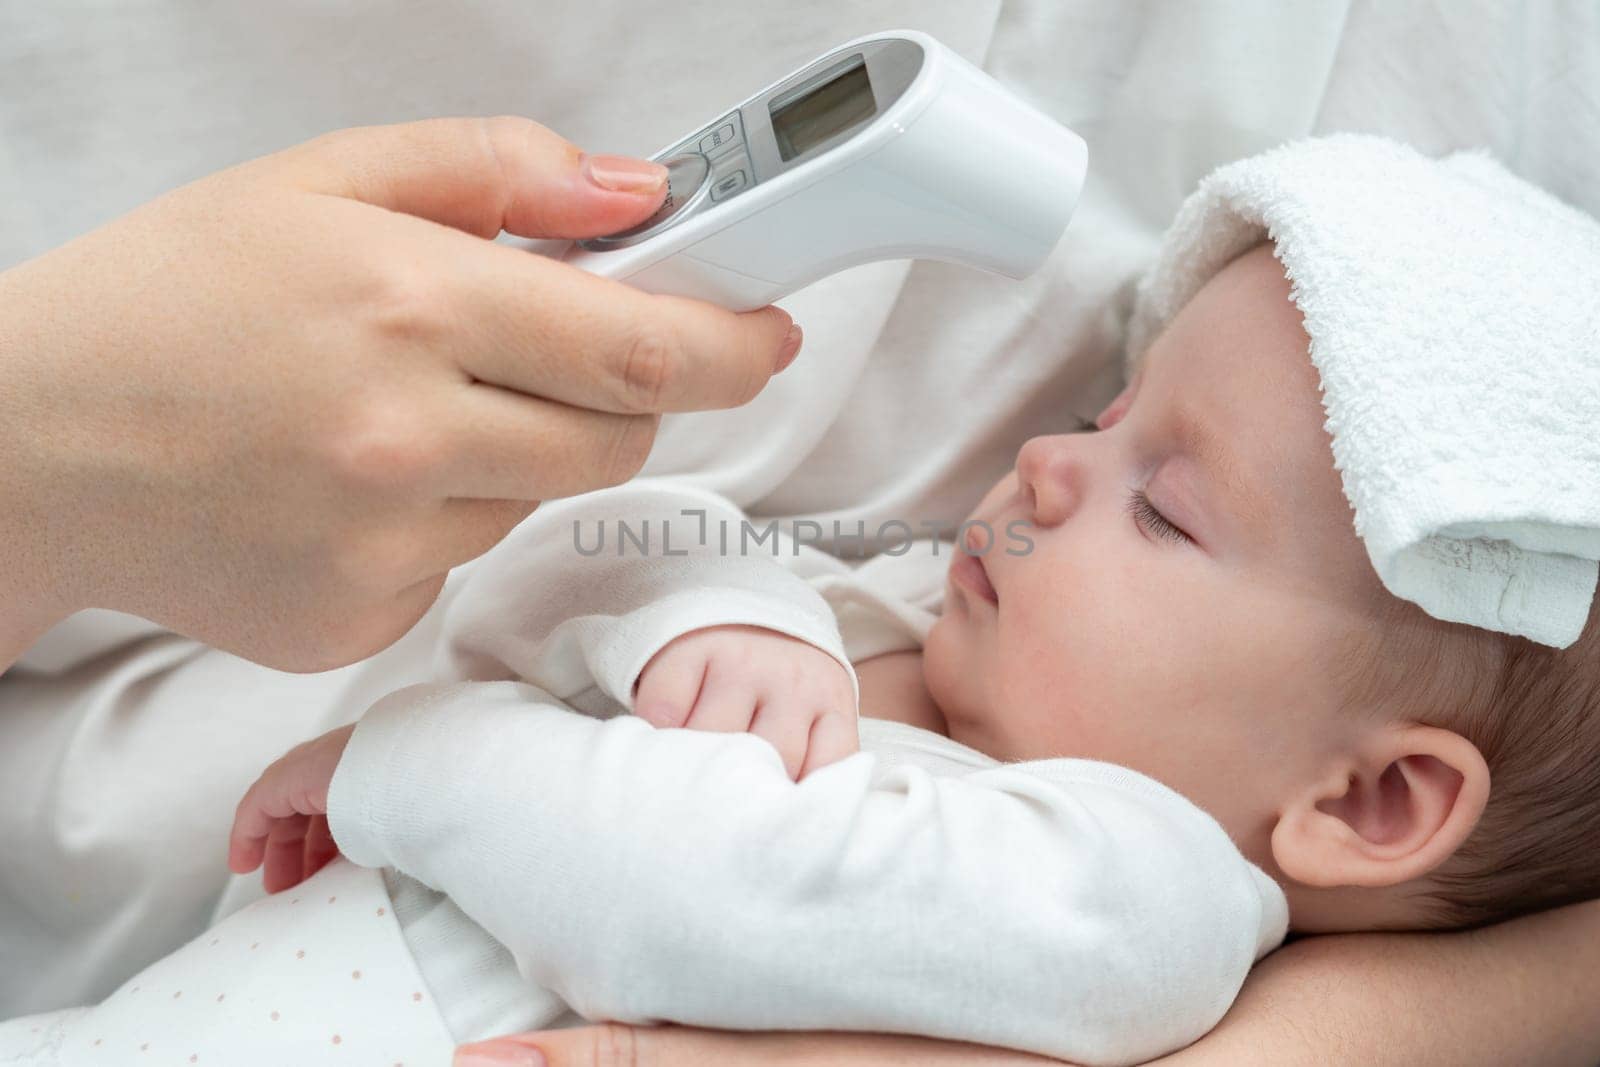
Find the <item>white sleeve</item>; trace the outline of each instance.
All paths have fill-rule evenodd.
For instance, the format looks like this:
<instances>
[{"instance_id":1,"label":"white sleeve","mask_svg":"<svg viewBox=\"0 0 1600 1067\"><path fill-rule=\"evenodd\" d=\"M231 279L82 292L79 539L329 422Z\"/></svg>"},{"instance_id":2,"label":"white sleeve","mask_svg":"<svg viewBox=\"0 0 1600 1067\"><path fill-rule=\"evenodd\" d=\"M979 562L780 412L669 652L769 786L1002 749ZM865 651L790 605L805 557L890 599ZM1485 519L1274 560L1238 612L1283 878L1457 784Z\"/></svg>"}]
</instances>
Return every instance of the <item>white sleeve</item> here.
<instances>
[{"instance_id":1,"label":"white sleeve","mask_svg":"<svg viewBox=\"0 0 1600 1067\"><path fill-rule=\"evenodd\" d=\"M1218 825L1179 796L1132 772L1077 760L1002 766L961 777L935 777L913 766L881 772L864 752L791 783L772 747L752 735L657 729L629 716L600 722L555 706L537 688L506 682L415 687L386 697L362 720L331 784L328 816L340 849L361 865L391 865L444 892L511 950L526 977L554 991L586 1018L756 1029L839 1029L904 1032L1018 1048L1088 1064L1138 1063L1196 1039L1219 1020L1257 956L1282 936L1281 913Z\"/></svg>"},{"instance_id":2,"label":"white sleeve","mask_svg":"<svg viewBox=\"0 0 1600 1067\"><path fill-rule=\"evenodd\" d=\"M740 624L764 627L804 640L833 656L855 680L832 612L804 575L847 567L773 529L754 523L723 497L677 483L644 481L543 505L479 562L448 610L436 676L443 680L524 680L569 703L594 686L624 707L631 707L632 686L649 658L676 637L705 627Z\"/></svg>"}]
</instances>

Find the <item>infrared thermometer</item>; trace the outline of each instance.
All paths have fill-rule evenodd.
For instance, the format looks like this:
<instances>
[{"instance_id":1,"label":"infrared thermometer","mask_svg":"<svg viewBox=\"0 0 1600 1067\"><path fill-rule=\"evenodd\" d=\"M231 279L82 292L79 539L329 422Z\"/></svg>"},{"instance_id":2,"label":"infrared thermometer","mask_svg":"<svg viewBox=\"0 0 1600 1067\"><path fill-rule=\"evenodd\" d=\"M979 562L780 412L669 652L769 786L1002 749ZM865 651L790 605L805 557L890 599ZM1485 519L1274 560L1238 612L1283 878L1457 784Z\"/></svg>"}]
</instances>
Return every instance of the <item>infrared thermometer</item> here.
<instances>
[{"instance_id":1,"label":"infrared thermometer","mask_svg":"<svg viewBox=\"0 0 1600 1067\"><path fill-rule=\"evenodd\" d=\"M651 292L695 297L738 311L761 307L839 270L880 259L939 259L1023 279L1042 264L1065 230L1082 189L1088 158L1084 141L925 33L896 31L856 39L829 52L743 101L651 157L667 167L669 190L659 211L637 227L573 244L563 259L583 269Z\"/></svg>"}]
</instances>

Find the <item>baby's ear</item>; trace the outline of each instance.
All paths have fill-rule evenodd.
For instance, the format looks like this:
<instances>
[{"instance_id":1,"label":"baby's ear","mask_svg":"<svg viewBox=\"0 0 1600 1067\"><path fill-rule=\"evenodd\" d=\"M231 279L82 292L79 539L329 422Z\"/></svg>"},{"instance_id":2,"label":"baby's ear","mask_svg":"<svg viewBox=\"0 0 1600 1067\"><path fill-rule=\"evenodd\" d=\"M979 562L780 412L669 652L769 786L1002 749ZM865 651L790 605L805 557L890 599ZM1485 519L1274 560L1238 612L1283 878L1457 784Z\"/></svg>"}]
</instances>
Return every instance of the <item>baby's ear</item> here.
<instances>
[{"instance_id":1,"label":"baby's ear","mask_svg":"<svg viewBox=\"0 0 1600 1067\"><path fill-rule=\"evenodd\" d=\"M1289 879L1312 887L1377 887L1397 885L1422 877L1450 857L1468 837L1481 816L1489 794L1489 770L1474 744L1452 731L1421 725L1399 725L1380 729L1366 740L1361 750L1340 761L1323 779L1307 786L1283 811L1270 839L1274 862Z\"/></svg>"}]
</instances>

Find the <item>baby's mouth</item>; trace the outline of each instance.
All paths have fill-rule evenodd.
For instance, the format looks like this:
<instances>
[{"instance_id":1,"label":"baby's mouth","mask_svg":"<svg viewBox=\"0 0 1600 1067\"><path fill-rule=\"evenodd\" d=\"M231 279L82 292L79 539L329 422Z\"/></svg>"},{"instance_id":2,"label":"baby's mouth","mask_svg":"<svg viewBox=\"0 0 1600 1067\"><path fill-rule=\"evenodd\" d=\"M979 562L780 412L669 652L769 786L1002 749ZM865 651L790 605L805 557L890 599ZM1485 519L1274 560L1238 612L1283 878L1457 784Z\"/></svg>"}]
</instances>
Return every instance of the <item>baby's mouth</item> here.
<instances>
[{"instance_id":1,"label":"baby's mouth","mask_svg":"<svg viewBox=\"0 0 1600 1067\"><path fill-rule=\"evenodd\" d=\"M969 528L957 550L958 556L952 563L949 573L951 579L988 602L998 605L998 595L978 551L987 552L991 545L984 543L976 528Z\"/></svg>"}]
</instances>

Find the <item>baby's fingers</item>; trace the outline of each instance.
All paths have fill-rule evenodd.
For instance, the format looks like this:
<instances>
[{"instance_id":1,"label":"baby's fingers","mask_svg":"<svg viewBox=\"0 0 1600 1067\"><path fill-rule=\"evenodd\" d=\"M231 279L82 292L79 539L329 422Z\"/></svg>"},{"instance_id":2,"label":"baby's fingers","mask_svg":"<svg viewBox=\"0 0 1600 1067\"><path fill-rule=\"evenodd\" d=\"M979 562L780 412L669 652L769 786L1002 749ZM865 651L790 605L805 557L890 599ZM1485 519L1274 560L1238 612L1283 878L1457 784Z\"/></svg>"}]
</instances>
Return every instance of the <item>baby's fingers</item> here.
<instances>
[{"instance_id":1,"label":"baby's fingers","mask_svg":"<svg viewBox=\"0 0 1600 1067\"><path fill-rule=\"evenodd\" d=\"M265 849L265 868L263 874L263 886L268 893L275 893L299 884L304 873L307 834L311 817L304 815L295 815L275 820L268 834Z\"/></svg>"},{"instance_id":2,"label":"baby's fingers","mask_svg":"<svg viewBox=\"0 0 1600 1067\"><path fill-rule=\"evenodd\" d=\"M859 751L859 734L855 715L834 711L819 716L811 723L804 761L798 777L803 778L813 771L849 756Z\"/></svg>"},{"instance_id":3,"label":"baby's fingers","mask_svg":"<svg viewBox=\"0 0 1600 1067\"><path fill-rule=\"evenodd\" d=\"M305 775L294 773L300 769L293 761L291 756L274 764L247 791L237 807L229 842L229 868L236 873L249 873L268 860L272 841L283 834L278 825L286 820L298 820L299 830L297 840L304 840L306 817L323 813L326 809L325 785L314 790L297 787L295 783Z\"/></svg>"},{"instance_id":4,"label":"baby's fingers","mask_svg":"<svg viewBox=\"0 0 1600 1067\"><path fill-rule=\"evenodd\" d=\"M736 675L730 677L725 669L720 677L717 664L713 663L708 667L706 680L701 688L685 727L695 730L718 732L743 732L749 729L758 701L756 693L751 685Z\"/></svg>"},{"instance_id":5,"label":"baby's fingers","mask_svg":"<svg viewBox=\"0 0 1600 1067\"><path fill-rule=\"evenodd\" d=\"M669 652L650 664L642 675L634 701L635 714L659 728L675 728L684 725L698 700L708 668L708 661L704 655L674 655Z\"/></svg>"},{"instance_id":6,"label":"baby's fingers","mask_svg":"<svg viewBox=\"0 0 1600 1067\"><path fill-rule=\"evenodd\" d=\"M332 836L326 815L318 814L310 817L304 844L303 869L300 880L309 879L340 854L338 847Z\"/></svg>"},{"instance_id":7,"label":"baby's fingers","mask_svg":"<svg viewBox=\"0 0 1600 1067\"><path fill-rule=\"evenodd\" d=\"M786 772L791 779L798 779L807 753L807 745L815 715L803 706L779 698L759 704L749 728L749 732L764 739L774 746L782 759Z\"/></svg>"},{"instance_id":8,"label":"baby's fingers","mask_svg":"<svg viewBox=\"0 0 1600 1067\"><path fill-rule=\"evenodd\" d=\"M229 841L228 867L233 873L244 874L253 871L261 865L265 856L267 839L275 819L263 808L260 797L261 784L259 780L244 796L237 807Z\"/></svg>"}]
</instances>

